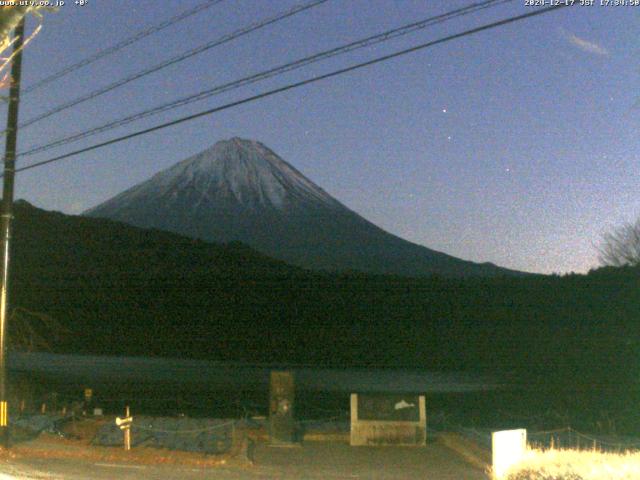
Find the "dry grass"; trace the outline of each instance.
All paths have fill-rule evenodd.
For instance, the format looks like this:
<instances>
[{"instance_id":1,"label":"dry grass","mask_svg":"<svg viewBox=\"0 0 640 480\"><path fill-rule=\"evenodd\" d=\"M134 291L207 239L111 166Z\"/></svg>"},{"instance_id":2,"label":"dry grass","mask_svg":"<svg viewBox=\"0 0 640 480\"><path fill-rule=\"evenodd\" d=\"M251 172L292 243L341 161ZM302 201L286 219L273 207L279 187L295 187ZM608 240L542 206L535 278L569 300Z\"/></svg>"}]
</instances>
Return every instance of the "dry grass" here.
<instances>
[{"instance_id":1,"label":"dry grass","mask_svg":"<svg viewBox=\"0 0 640 480\"><path fill-rule=\"evenodd\" d=\"M640 452L628 452L619 454L596 451L560 450L552 449L550 450L529 450L522 462L511 468L506 478L510 480L625 480L640 479Z\"/></svg>"}]
</instances>

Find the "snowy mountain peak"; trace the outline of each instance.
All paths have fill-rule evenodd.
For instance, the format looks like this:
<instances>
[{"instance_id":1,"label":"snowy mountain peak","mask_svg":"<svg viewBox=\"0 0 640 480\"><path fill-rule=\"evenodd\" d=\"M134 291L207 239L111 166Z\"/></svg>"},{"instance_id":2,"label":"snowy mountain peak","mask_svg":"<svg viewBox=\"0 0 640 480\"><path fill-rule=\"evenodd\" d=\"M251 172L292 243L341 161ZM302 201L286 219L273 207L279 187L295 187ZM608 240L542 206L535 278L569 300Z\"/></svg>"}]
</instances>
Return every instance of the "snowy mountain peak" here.
<instances>
[{"instance_id":1,"label":"snowy mountain peak","mask_svg":"<svg viewBox=\"0 0 640 480\"><path fill-rule=\"evenodd\" d=\"M87 213L91 213L106 207L119 209L145 198L159 200L169 207L175 203L188 201L194 209L213 208L232 208L236 211L255 211L265 208L280 210L298 209L313 205L331 209L344 207L314 183L260 142L236 137L220 141L211 147L157 174L150 179L126 191Z\"/></svg>"},{"instance_id":2,"label":"snowy mountain peak","mask_svg":"<svg viewBox=\"0 0 640 480\"><path fill-rule=\"evenodd\" d=\"M418 275L437 273L447 275L491 275L504 273L503 269L490 265L474 264L406 241L381 229L341 204L262 143L237 137L218 142L210 148L180 162L86 212L88 216L109 218L145 228L161 229L200 239L219 242L240 241L270 256L307 268L337 270L358 270L367 272Z\"/></svg>"}]
</instances>

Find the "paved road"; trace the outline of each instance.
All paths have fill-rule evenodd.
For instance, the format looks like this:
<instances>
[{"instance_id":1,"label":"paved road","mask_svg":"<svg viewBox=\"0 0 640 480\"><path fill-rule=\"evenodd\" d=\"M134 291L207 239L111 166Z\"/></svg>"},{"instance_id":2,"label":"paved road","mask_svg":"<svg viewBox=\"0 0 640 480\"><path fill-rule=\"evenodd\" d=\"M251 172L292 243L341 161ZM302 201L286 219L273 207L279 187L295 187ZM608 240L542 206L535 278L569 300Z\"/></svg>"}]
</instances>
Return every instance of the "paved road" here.
<instances>
[{"instance_id":1,"label":"paved road","mask_svg":"<svg viewBox=\"0 0 640 480\"><path fill-rule=\"evenodd\" d=\"M0 472L0 480L11 479L54 479L77 480L83 479L110 480L114 479L185 480L215 479L226 480L258 479L271 480L356 479L379 480L387 479L402 480L414 479L427 480L484 480L488 478L483 472L467 464L458 455L439 443L433 443L424 448L376 447L352 447L342 444L318 442L308 442L303 447L285 448L270 447L265 444L258 444L250 453L253 463L240 458L222 466L203 469L187 466L165 465L138 465L49 458L30 459L24 458L0 464L0 471L11 476L3 477Z\"/></svg>"}]
</instances>

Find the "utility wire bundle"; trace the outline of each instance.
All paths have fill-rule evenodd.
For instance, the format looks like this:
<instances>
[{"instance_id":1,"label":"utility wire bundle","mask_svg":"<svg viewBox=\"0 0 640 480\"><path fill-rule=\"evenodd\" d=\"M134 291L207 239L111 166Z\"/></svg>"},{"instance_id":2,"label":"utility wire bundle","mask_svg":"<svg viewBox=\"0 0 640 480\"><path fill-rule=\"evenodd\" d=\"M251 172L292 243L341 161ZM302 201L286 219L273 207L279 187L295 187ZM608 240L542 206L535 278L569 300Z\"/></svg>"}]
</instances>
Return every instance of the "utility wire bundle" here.
<instances>
[{"instance_id":1,"label":"utility wire bundle","mask_svg":"<svg viewBox=\"0 0 640 480\"><path fill-rule=\"evenodd\" d=\"M355 41L274 67L264 71L213 87L107 123L100 126L33 147L23 152L18 156L32 155L110 130L138 120L170 110L263 80L330 58L406 35L449 20L513 1L509 0L487 0L475 3ZM346 67L267 91L158 125L131 133L16 169L17 172L34 168L166 128L296 88L340 75L470 35L550 12L566 6L562 4L544 8L483 25ZM253 24L183 53L157 65L124 78L84 96L66 103L25 122L22 126L26 126L84 102L138 79L191 57L201 52L322 4L329 0L314 0ZM39 84L51 76L34 85L33 90Z\"/></svg>"}]
</instances>

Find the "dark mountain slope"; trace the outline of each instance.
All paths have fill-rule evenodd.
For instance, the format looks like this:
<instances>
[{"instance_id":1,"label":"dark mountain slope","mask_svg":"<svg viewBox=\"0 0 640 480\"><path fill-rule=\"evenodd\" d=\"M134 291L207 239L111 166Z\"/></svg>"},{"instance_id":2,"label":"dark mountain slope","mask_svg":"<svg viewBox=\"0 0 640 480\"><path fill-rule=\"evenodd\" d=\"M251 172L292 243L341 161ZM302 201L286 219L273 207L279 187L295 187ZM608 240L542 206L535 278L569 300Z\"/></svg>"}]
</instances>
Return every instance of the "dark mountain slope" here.
<instances>
[{"instance_id":1,"label":"dark mountain slope","mask_svg":"<svg viewBox=\"0 0 640 480\"><path fill-rule=\"evenodd\" d=\"M212 148L181 162L86 212L87 216L108 218L145 228L156 228L210 241L223 242L240 241L270 256L303 267L336 271L355 270L372 273L397 274L413 276L435 274L450 276L521 274L489 263L480 264L462 260L404 240L383 230L344 206L259 142L236 138L216 143Z\"/></svg>"},{"instance_id":2,"label":"dark mountain slope","mask_svg":"<svg viewBox=\"0 0 640 480\"><path fill-rule=\"evenodd\" d=\"M604 382L622 376L640 378L637 368L629 368L639 346L640 276L637 269L603 270L586 275L449 279L440 277L424 278L354 274L333 275L308 272L267 258L241 245L215 245L163 232L136 228L115 222L43 211L22 203L17 206L13 262L12 305L52 316L71 331L53 346L59 352L130 355L153 355L269 363L286 362L341 365L411 365L431 368L522 369L527 372L524 381L538 371L538 378Z\"/></svg>"}]
</instances>

